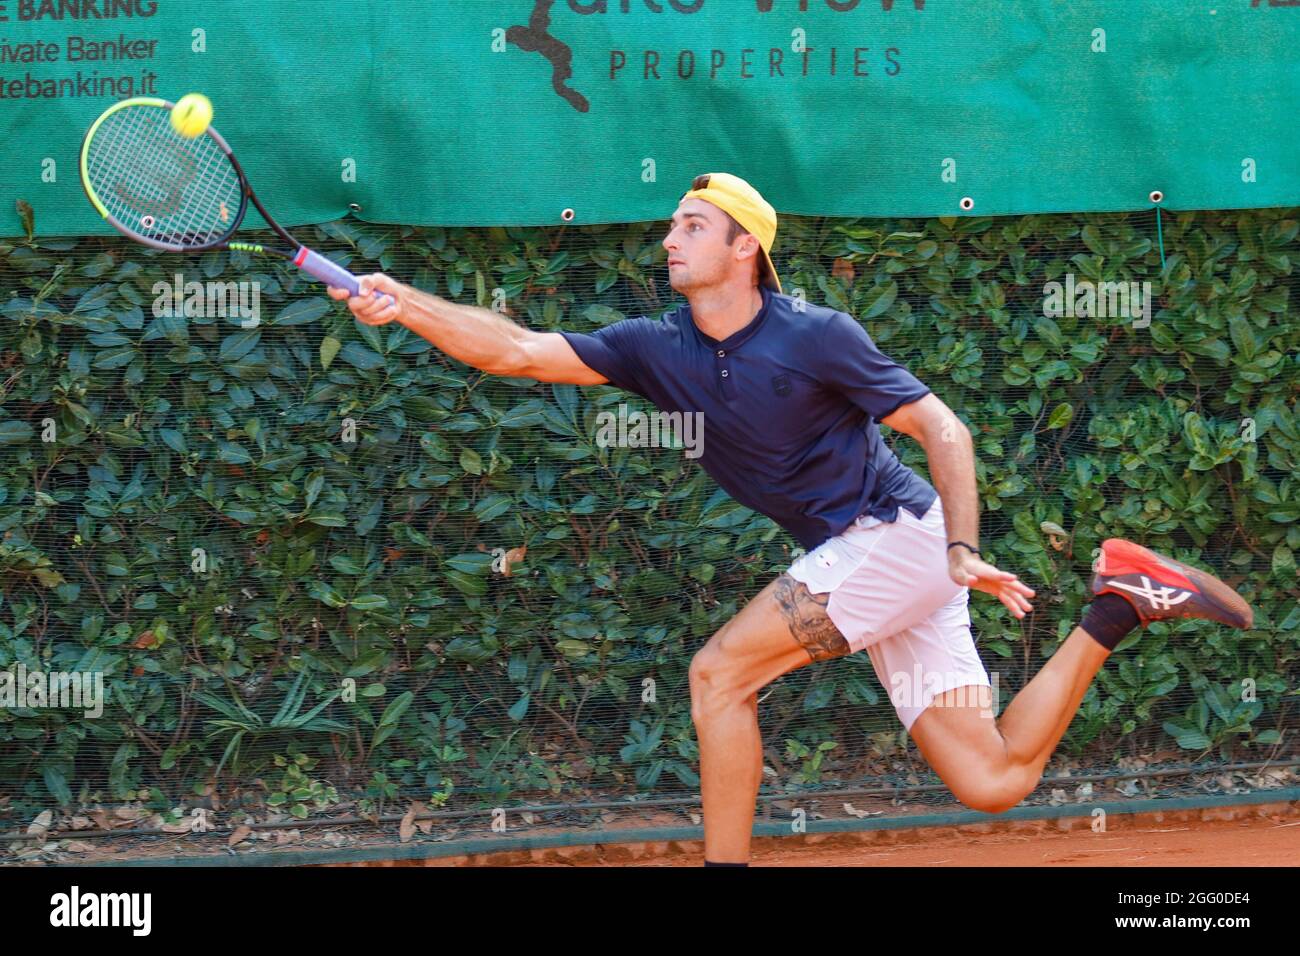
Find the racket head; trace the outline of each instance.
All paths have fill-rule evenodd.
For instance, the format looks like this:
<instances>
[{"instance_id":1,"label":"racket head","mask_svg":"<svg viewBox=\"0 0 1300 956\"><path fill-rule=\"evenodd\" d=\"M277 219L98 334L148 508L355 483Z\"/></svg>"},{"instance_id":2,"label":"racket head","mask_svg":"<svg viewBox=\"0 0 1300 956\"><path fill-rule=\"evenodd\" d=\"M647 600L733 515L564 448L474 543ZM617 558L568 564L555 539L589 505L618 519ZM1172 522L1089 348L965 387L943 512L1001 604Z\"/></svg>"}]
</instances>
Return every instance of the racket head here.
<instances>
[{"instance_id":1,"label":"racket head","mask_svg":"<svg viewBox=\"0 0 1300 956\"><path fill-rule=\"evenodd\" d=\"M173 103L159 98L136 97L120 101L101 114L86 132L79 157L82 186L94 207L111 226L138 242L166 251L192 251L219 247L236 231L248 208L248 188L241 171L224 139L211 127L195 138L182 137L169 123Z\"/></svg>"}]
</instances>

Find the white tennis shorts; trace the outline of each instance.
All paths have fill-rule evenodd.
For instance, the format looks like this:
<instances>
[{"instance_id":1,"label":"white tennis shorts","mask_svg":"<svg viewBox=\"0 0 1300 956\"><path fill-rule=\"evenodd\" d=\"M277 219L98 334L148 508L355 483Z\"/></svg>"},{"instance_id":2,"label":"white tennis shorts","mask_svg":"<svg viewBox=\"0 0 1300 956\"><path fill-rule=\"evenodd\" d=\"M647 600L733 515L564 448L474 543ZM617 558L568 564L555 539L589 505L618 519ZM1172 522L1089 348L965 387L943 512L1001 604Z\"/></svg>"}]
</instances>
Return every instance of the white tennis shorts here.
<instances>
[{"instance_id":1,"label":"white tennis shorts","mask_svg":"<svg viewBox=\"0 0 1300 956\"><path fill-rule=\"evenodd\" d=\"M935 697L954 688L991 683L975 647L968 610L969 589L953 582L948 573L947 538L941 502L938 497L920 520L901 506L895 522L885 522L863 514L845 531L794 561L787 572L814 593L831 592L826 609L832 622L845 637L853 653L866 648L880 682L907 731Z\"/></svg>"}]
</instances>

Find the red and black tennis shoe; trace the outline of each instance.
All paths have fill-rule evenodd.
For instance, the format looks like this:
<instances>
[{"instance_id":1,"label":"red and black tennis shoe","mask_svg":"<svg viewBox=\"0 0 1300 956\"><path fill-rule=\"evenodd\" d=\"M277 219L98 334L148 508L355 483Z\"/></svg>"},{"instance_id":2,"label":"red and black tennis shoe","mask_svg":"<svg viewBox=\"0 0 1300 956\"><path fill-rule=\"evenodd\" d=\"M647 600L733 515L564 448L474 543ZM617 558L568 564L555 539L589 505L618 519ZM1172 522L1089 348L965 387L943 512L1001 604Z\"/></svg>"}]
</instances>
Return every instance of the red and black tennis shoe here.
<instances>
[{"instance_id":1,"label":"red and black tennis shoe","mask_svg":"<svg viewBox=\"0 0 1300 956\"><path fill-rule=\"evenodd\" d=\"M1092 591L1096 594L1112 593L1124 598L1135 608L1142 625L1152 621L1184 618L1204 618L1242 629L1252 627L1253 611L1247 602L1230 587L1209 573L1157 553L1130 541L1112 538L1104 541L1095 568Z\"/></svg>"}]
</instances>

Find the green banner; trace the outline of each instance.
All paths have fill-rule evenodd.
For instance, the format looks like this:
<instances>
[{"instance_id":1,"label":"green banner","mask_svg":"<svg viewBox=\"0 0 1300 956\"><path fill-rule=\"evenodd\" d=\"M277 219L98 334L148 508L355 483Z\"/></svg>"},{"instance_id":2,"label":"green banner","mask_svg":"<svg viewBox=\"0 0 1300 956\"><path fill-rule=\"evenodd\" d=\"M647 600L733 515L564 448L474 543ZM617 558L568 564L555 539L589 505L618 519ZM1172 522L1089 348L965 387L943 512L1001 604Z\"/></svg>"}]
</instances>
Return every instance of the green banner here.
<instances>
[{"instance_id":1,"label":"green banner","mask_svg":"<svg viewBox=\"0 0 1300 956\"><path fill-rule=\"evenodd\" d=\"M205 93L215 102L214 126L229 140L269 209L286 224L327 221L352 213L375 222L460 225L557 224L570 209L575 224L665 218L698 172L727 170L750 179L780 212L812 215L925 216L1133 210L1149 207L1155 191L1171 209L1265 207L1300 203L1300 68L1300 0L1000 0L347 0L0 0L0 235L22 234L17 199L33 206L37 234L92 234L106 230L80 192L76 159L82 133L99 112L124 95Z\"/></svg>"}]
</instances>

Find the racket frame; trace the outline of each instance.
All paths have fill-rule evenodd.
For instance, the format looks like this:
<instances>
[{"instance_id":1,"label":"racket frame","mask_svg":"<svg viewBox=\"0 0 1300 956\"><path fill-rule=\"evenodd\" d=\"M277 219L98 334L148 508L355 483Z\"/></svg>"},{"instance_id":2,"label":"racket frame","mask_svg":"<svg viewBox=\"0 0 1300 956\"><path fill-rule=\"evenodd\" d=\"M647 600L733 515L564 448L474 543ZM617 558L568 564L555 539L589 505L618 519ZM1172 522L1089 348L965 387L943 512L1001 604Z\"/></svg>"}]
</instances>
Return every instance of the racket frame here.
<instances>
[{"instance_id":1,"label":"racket frame","mask_svg":"<svg viewBox=\"0 0 1300 956\"><path fill-rule=\"evenodd\" d=\"M287 259L316 279L336 287L346 288L356 295L358 284L356 277L346 269L294 239L269 213L258 198L232 149L216 129L210 126L200 135L210 136L233 167L239 184L240 203L228 230L209 242L180 245L151 238L133 230L113 216L91 187L88 166L89 148L95 134L110 116L125 108L140 106L171 110L175 104L165 99L154 97L133 97L118 102L102 113L88 129L83 139L79 162L81 183L88 199L109 225L133 240L154 248L171 252L195 252L226 248ZM250 202L263 218L267 226L288 245L288 250L231 240L246 215ZM386 295L375 289L374 296Z\"/></svg>"},{"instance_id":2,"label":"racket frame","mask_svg":"<svg viewBox=\"0 0 1300 956\"><path fill-rule=\"evenodd\" d=\"M256 201L244 174L228 144L216 129L210 126L201 135L210 136L235 169L240 188L240 205L232 217L230 227L215 239L207 243L182 245L155 239L135 231L113 216L91 186L88 167L89 150L95 134L108 118L123 109L139 106L144 106L170 110L175 104L164 99L151 97L136 97L119 101L103 112L88 129L83 139L79 160L79 170L82 187L91 203L108 224L135 241L164 251L175 252L203 251L225 247L230 237L235 233L246 214L250 198L253 198L259 211L265 216L260 203ZM298 245L277 225L273 228L294 246Z\"/></svg>"}]
</instances>

